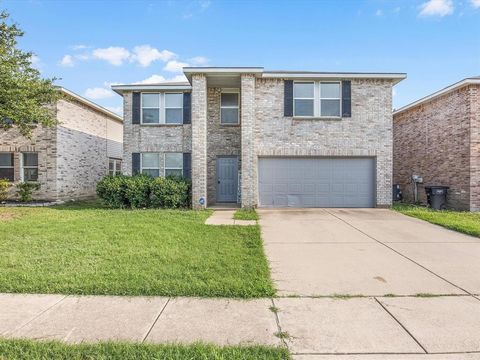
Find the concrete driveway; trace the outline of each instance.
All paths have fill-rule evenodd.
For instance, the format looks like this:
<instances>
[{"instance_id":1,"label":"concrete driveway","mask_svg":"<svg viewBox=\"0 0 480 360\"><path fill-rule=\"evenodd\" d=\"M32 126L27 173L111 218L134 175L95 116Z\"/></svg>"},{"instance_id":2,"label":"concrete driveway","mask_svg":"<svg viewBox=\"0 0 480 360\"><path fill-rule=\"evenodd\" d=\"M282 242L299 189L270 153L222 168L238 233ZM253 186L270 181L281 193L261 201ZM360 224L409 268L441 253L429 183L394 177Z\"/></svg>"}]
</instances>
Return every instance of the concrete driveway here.
<instances>
[{"instance_id":1,"label":"concrete driveway","mask_svg":"<svg viewBox=\"0 0 480 360\"><path fill-rule=\"evenodd\" d=\"M433 295L480 294L480 240L385 209L259 209L260 223L267 256L272 269L272 275L281 296L313 296L354 295L371 296L428 294Z\"/></svg>"}]
</instances>

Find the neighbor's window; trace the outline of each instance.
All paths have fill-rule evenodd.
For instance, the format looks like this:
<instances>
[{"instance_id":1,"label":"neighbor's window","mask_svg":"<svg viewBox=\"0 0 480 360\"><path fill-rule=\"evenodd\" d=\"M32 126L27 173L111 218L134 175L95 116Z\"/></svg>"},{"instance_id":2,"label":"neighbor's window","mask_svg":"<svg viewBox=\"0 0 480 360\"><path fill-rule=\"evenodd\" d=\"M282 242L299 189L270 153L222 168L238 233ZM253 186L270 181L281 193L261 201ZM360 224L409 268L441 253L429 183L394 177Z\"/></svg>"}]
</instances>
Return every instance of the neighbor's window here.
<instances>
[{"instance_id":1,"label":"neighbor's window","mask_svg":"<svg viewBox=\"0 0 480 360\"><path fill-rule=\"evenodd\" d=\"M6 179L9 181L13 182L14 180L14 154L12 153L0 153L0 179Z\"/></svg>"},{"instance_id":2,"label":"neighbor's window","mask_svg":"<svg viewBox=\"0 0 480 360\"><path fill-rule=\"evenodd\" d=\"M31 182L38 181L38 153L23 153L22 156L22 181L26 182L33 181Z\"/></svg>"},{"instance_id":3,"label":"neighbor's window","mask_svg":"<svg viewBox=\"0 0 480 360\"><path fill-rule=\"evenodd\" d=\"M158 153L142 153L141 156L141 173L144 174L149 175L153 177L158 177L160 174L160 154Z\"/></svg>"},{"instance_id":4,"label":"neighbor's window","mask_svg":"<svg viewBox=\"0 0 480 360\"><path fill-rule=\"evenodd\" d=\"M165 93L165 124L183 124L183 93Z\"/></svg>"},{"instance_id":5,"label":"neighbor's window","mask_svg":"<svg viewBox=\"0 0 480 360\"><path fill-rule=\"evenodd\" d=\"M122 160L113 158L109 158L109 175L113 176L117 175L121 175L121 172Z\"/></svg>"},{"instance_id":6,"label":"neighbor's window","mask_svg":"<svg viewBox=\"0 0 480 360\"><path fill-rule=\"evenodd\" d=\"M341 105L341 90L339 82L320 82L320 116L325 117L340 117L341 111L340 109Z\"/></svg>"},{"instance_id":7,"label":"neighbor's window","mask_svg":"<svg viewBox=\"0 0 480 360\"><path fill-rule=\"evenodd\" d=\"M314 101L315 97L314 82L294 82L294 116L307 116L314 117Z\"/></svg>"},{"instance_id":8,"label":"neighbor's window","mask_svg":"<svg viewBox=\"0 0 480 360\"><path fill-rule=\"evenodd\" d=\"M239 92L222 92L221 97L221 124L239 124Z\"/></svg>"},{"instance_id":9,"label":"neighbor's window","mask_svg":"<svg viewBox=\"0 0 480 360\"><path fill-rule=\"evenodd\" d=\"M165 153L165 158L164 156L165 163L164 167L165 169L164 173L165 177L170 176L183 176L183 153Z\"/></svg>"},{"instance_id":10,"label":"neighbor's window","mask_svg":"<svg viewBox=\"0 0 480 360\"><path fill-rule=\"evenodd\" d=\"M147 124L156 124L160 123L160 93L142 93L141 96L142 116L141 114L142 123Z\"/></svg>"}]
</instances>

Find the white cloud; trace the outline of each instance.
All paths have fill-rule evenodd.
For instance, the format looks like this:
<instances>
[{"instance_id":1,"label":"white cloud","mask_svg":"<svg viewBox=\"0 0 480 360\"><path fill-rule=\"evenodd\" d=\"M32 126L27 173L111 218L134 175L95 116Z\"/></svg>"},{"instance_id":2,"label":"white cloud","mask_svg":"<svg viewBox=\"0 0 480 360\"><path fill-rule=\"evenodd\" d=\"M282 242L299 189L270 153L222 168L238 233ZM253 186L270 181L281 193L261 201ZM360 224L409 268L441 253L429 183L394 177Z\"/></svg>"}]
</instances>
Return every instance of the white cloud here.
<instances>
[{"instance_id":1,"label":"white cloud","mask_svg":"<svg viewBox=\"0 0 480 360\"><path fill-rule=\"evenodd\" d=\"M438 16L442 17L448 15L452 15L454 8L452 0L429 0L420 6L421 11L420 11L419 15L423 17L432 16Z\"/></svg>"},{"instance_id":2,"label":"white cloud","mask_svg":"<svg viewBox=\"0 0 480 360\"><path fill-rule=\"evenodd\" d=\"M146 67L150 65L153 61L160 60L165 62L176 57L176 56L173 52L166 50L159 51L158 49L154 48L149 45L143 45L134 47L133 51L132 60L138 62L141 66Z\"/></svg>"},{"instance_id":3,"label":"white cloud","mask_svg":"<svg viewBox=\"0 0 480 360\"><path fill-rule=\"evenodd\" d=\"M166 82L186 82L187 78L183 74L174 76L173 78L166 79L164 76L156 74L153 75L139 82L136 83L139 84L154 84Z\"/></svg>"},{"instance_id":4,"label":"white cloud","mask_svg":"<svg viewBox=\"0 0 480 360\"><path fill-rule=\"evenodd\" d=\"M199 0L199 4L202 11L207 9L211 4L211 1L209 0Z\"/></svg>"},{"instance_id":5,"label":"white cloud","mask_svg":"<svg viewBox=\"0 0 480 360\"><path fill-rule=\"evenodd\" d=\"M375 14L377 16L382 16L383 15L383 11L379 9L378 9Z\"/></svg>"},{"instance_id":6,"label":"white cloud","mask_svg":"<svg viewBox=\"0 0 480 360\"><path fill-rule=\"evenodd\" d=\"M199 66L205 65L209 63L209 59L205 57L201 56L197 56L190 59L188 60L193 64Z\"/></svg>"},{"instance_id":7,"label":"white cloud","mask_svg":"<svg viewBox=\"0 0 480 360\"><path fill-rule=\"evenodd\" d=\"M114 94L111 90L103 88L97 87L93 88L89 88L85 91L84 96L88 98L97 100L98 99L102 99L109 98L114 96Z\"/></svg>"},{"instance_id":8,"label":"white cloud","mask_svg":"<svg viewBox=\"0 0 480 360\"><path fill-rule=\"evenodd\" d=\"M82 50L89 48L89 46L81 44L76 44L78 45L73 45L72 44L71 49L75 51Z\"/></svg>"},{"instance_id":9,"label":"white cloud","mask_svg":"<svg viewBox=\"0 0 480 360\"><path fill-rule=\"evenodd\" d=\"M73 67L74 65L74 60L72 56L70 55L66 55L60 60L59 65L66 67Z\"/></svg>"},{"instance_id":10,"label":"white cloud","mask_svg":"<svg viewBox=\"0 0 480 360\"><path fill-rule=\"evenodd\" d=\"M164 71L173 72L182 72L183 68L183 67L187 67L190 65L187 63L174 60L171 60L170 62L169 60L163 69Z\"/></svg>"},{"instance_id":11,"label":"white cloud","mask_svg":"<svg viewBox=\"0 0 480 360\"><path fill-rule=\"evenodd\" d=\"M125 60L129 59L131 55L129 51L122 47L114 47L113 46L106 48L98 48L93 51L93 57L99 59L104 60L108 62L113 65L118 66L122 65Z\"/></svg>"},{"instance_id":12,"label":"white cloud","mask_svg":"<svg viewBox=\"0 0 480 360\"><path fill-rule=\"evenodd\" d=\"M480 8L480 0L470 0L471 4L474 8Z\"/></svg>"},{"instance_id":13,"label":"white cloud","mask_svg":"<svg viewBox=\"0 0 480 360\"><path fill-rule=\"evenodd\" d=\"M395 97L397 94L397 92L395 88L393 88L392 91L392 97Z\"/></svg>"},{"instance_id":14,"label":"white cloud","mask_svg":"<svg viewBox=\"0 0 480 360\"><path fill-rule=\"evenodd\" d=\"M106 109L119 115L122 115L123 113L123 107L121 106L105 106Z\"/></svg>"}]
</instances>

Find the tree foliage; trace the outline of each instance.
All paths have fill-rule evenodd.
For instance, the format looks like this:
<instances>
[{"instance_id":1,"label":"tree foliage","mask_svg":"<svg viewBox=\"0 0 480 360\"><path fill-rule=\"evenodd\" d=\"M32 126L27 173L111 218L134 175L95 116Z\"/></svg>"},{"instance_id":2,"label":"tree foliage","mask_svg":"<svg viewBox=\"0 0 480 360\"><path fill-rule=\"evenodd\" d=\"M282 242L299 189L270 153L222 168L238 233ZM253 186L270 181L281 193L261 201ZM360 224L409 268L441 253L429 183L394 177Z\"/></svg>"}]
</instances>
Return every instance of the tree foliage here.
<instances>
[{"instance_id":1,"label":"tree foliage","mask_svg":"<svg viewBox=\"0 0 480 360\"><path fill-rule=\"evenodd\" d=\"M19 39L25 34L16 24L11 24L8 20L9 14L1 10L0 15L0 127L6 130L13 126L17 127L23 135L30 137L33 125L52 126L56 124L56 119L52 105L60 98L60 93L53 84L55 79L42 79L39 71L32 66L32 59L33 53L23 51L17 47Z\"/></svg>"}]
</instances>

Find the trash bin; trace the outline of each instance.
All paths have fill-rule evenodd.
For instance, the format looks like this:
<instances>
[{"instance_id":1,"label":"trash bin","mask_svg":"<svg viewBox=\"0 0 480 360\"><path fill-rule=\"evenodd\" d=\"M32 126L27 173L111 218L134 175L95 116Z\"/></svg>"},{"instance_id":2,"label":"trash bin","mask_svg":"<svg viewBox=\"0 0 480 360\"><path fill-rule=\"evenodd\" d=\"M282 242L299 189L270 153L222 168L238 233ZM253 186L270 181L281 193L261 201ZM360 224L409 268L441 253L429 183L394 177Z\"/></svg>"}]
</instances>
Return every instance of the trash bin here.
<instances>
[{"instance_id":1,"label":"trash bin","mask_svg":"<svg viewBox=\"0 0 480 360\"><path fill-rule=\"evenodd\" d=\"M445 186L426 186L425 188L427 196L427 202L429 206L433 209L438 210L442 210L446 209L446 200L447 194L449 187Z\"/></svg>"}]
</instances>

